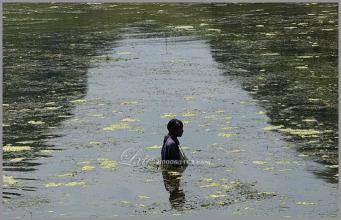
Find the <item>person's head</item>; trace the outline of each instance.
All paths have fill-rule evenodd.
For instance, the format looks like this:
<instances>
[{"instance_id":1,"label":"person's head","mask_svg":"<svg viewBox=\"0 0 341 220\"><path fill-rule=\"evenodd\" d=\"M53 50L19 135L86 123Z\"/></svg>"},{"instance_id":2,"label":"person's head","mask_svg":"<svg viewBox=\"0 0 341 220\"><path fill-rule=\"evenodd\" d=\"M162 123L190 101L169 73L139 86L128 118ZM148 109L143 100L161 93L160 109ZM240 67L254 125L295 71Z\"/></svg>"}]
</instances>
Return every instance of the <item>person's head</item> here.
<instances>
[{"instance_id":1,"label":"person's head","mask_svg":"<svg viewBox=\"0 0 341 220\"><path fill-rule=\"evenodd\" d=\"M168 122L167 127L167 128L169 132L169 134L177 137L181 137L183 133L183 124L180 120L176 119L172 119Z\"/></svg>"}]
</instances>

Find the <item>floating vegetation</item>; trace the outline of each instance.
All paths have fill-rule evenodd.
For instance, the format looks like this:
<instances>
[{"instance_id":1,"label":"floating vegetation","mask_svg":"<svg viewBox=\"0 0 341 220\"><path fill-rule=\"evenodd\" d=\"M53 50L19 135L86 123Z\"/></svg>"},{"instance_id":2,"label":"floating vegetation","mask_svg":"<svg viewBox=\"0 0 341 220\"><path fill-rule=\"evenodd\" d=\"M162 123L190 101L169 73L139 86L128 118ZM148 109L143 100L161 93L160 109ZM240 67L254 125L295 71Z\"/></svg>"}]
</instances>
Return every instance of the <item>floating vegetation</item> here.
<instances>
[{"instance_id":1,"label":"floating vegetation","mask_svg":"<svg viewBox=\"0 0 341 220\"><path fill-rule=\"evenodd\" d=\"M195 100L195 97L191 96L186 96L183 98L187 101Z\"/></svg>"},{"instance_id":2,"label":"floating vegetation","mask_svg":"<svg viewBox=\"0 0 341 220\"><path fill-rule=\"evenodd\" d=\"M237 128L239 127L224 127L220 129L224 130L232 130Z\"/></svg>"},{"instance_id":3,"label":"floating vegetation","mask_svg":"<svg viewBox=\"0 0 341 220\"><path fill-rule=\"evenodd\" d=\"M284 127L283 125L278 125L280 126L269 126L261 129L267 131L274 130Z\"/></svg>"},{"instance_id":4,"label":"floating vegetation","mask_svg":"<svg viewBox=\"0 0 341 220\"><path fill-rule=\"evenodd\" d=\"M221 29L216 29L211 28L207 29L207 31L211 31L220 33L221 31Z\"/></svg>"},{"instance_id":5,"label":"floating vegetation","mask_svg":"<svg viewBox=\"0 0 341 220\"><path fill-rule=\"evenodd\" d=\"M57 177L70 177L68 176L72 177L70 176L75 176L77 173L75 170L74 172L70 172L57 175Z\"/></svg>"},{"instance_id":6,"label":"floating vegetation","mask_svg":"<svg viewBox=\"0 0 341 220\"><path fill-rule=\"evenodd\" d=\"M296 66L298 67L294 67L297 69L308 69L308 66Z\"/></svg>"},{"instance_id":7,"label":"floating vegetation","mask_svg":"<svg viewBox=\"0 0 341 220\"><path fill-rule=\"evenodd\" d=\"M111 160L103 158L99 158L98 160L102 160L101 164L100 164L102 168L106 169L117 170L118 164L118 162L114 160Z\"/></svg>"},{"instance_id":8,"label":"floating vegetation","mask_svg":"<svg viewBox=\"0 0 341 220\"><path fill-rule=\"evenodd\" d=\"M154 145L152 146L146 147L144 148L148 150L161 149L162 146L160 145Z\"/></svg>"},{"instance_id":9,"label":"floating vegetation","mask_svg":"<svg viewBox=\"0 0 341 220\"><path fill-rule=\"evenodd\" d=\"M235 150L226 151L226 153L238 153L243 152L246 150L240 149L233 149Z\"/></svg>"},{"instance_id":10,"label":"floating vegetation","mask_svg":"<svg viewBox=\"0 0 341 220\"><path fill-rule=\"evenodd\" d=\"M236 135L237 134L227 133L219 133L218 136L220 136L226 138L232 137Z\"/></svg>"},{"instance_id":11,"label":"floating vegetation","mask_svg":"<svg viewBox=\"0 0 341 220\"><path fill-rule=\"evenodd\" d=\"M275 33L265 33L266 36L274 36L278 34Z\"/></svg>"},{"instance_id":12,"label":"floating vegetation","mask_svg":"<svg viewBox=\"0 0 341 220\"><path fill-rule=\"evenodd\" d=\"M131 52L127 51L120 51L116 52L116 54L121 55L128 55L133 54Z\"/></svg>"},{"instance_id":13,"label":"floating vegetation","mask_svg":"<svg viewBox=\"0 0 341 220\"><path fill-rule=\"evenodd\" d=\"M264 161L252 161L253 164L260 165L268 164L268 162Z\"/></svg>"},{"instance_id":14,"label":"floating vegetation","mask_svg":"<svg viewBox=\"0 0 341 220\"><path fill-rule=\"evenodd\" d=\"M8 176L4 175L3 178L3 186L9 186L17 184L17 181L12 177L14 176Z\"/></svg>"},{"instance_id":15,"label":"floating vegetation","mask_svg":"<svg viewBox=\"0 0 341 220\"><path fill-rule=\"evenodd\" d=\"M139 196L138 197L138 198L143 200L144 199L150 199L150 197L149 196L141 195Z\"/></svg>"},{"instance_id":16,"label":"floating vegetation","mask_svg":"<svg viewBox=\"0 0 341 220\"><path fill-rule=\"evenodd\" d=\"M85 186L86 184L85 182L81 181L79 182L65 182L67 183L63 182L52 182L45 184L45 187L53 187L68 186L76 187L77 186Z\"/></svg>"},{"instance_id":17,"label":"floating vegetation","mask_svg":"<svg viewBox=\"0 0 341 220\"><path fill-rule=\"evenodd\" d=\"M277 129L280 131L288 133L293 135L297 135L301 137L305 137L309 136L314 137L318 137L315 135L319 134L323 133L322 132L312 129L297 129L287 128L285 129Z\"/></svg>"},{"instance_id":18,"label":"floating vegetation","mask_svg":"<svg viewBox=\"0 0 341 220\"><path fill-rule=\"evenodd\" d=\"M297 27L293 26L289 27L284 27L284 29L297 29Z\"/></svg>"},{"instance_id":19,"label":"floating vegetation","mask_svg":"<svg viewBox=\"0 0 341 220\"><path fill-rule=\"evenodd\" d=\"M46 105L56 105L56 102L48 102L46 103L44 104Z\"/></svg>"},{"instance_id":20,"label":"floating vegetation","mask_svg":"<svg viewBox=\"0 0 341 220\"><path fill-rule=\"evenodd\" d=\"M29 124L36 125L41 125L46 123L42 121L35 121L31 120L33 121L28 121Z\"/></svg>"},{"instance_id":21,"label":"floating vegetation","mask_svg":"<svg viewBox=\"0 0 341 220\"><path fill-rule=\"evenodd\" d=\"M228 195L222 194L212 194L208 196L211 198L218 198L225 197Z\"/></svg>"},{"instance_id":22,"label":"floating vegetation","mask_svg":"<svg viewBox=\"0 0 341 220\"><path fill-rule=\"evenodd\" d=\"M62 118L71 118L73 116L69 115L60 115L57 117Z\"/></svg>"},{"instance_id":23,"label":"floating vegetation","mask_svg":"<svg viewBox=\"0 0 341 220\"><path fill-rule=\"evenodd\" d=\"M334 169L339 168L339 165L326 165L325 167L330 168L334 168L332 169L336 168Z\"/></svg>"},{"instance_id":24,"label":"floating vegetation","mask_svg":"<svg viewBox=\"0 0 341 220\"><path fill-rule=\"evenodd\" d=\"M126 101L119 103L122 105L131 105L138 104L138 102L136 101Z\"/></svg>"},{"instance_id":25,"label":"floating vegetation","mask_svg":"<svg viewBox=\"0 0 341 220\"><path fill-rule=\"evenodd\" d=\"M192 112L185 112L187 113L183 113L182 116L185 117L192 117L196 116L196 114Z\"/></svg>"},{"instance_id":26,"label":"floating vegetation","mask_svg":"<svg viewBox=\"0 0 341 220\"><path fill-rule=\"evenodd\" d=\"M81 170L86 171L94 170L96 168L94 166L86 165L87 166L83 166Z\"/></svg>"},{"instance_id":27,"label":"floating vegetation","mask_svg":"<svg viewBox=\"0 0 341 220\"><path fill-rule=\"evenodd\" d=\"M260 115L265 115L267 113L263 111L259 111L259 112L256 113Z\"/></svg>"},{"instance_id":28,"label":"floating vegetation","mask_svg":"<svg viewBox=\"0 0 341 220\"><path fill-rule=\"evenodd\" d=\"M313 118L307 118L309 119L304 119L301 121L306 122L317 122L317 120Z\"/></svg>"},{"instance_id":29,"label":"floating vegetation","mask_svg":"<svg viewBox=\"0 0 341 220\"><path fill-rule=\"evenodd\" d=\"M265 196L276 196L276 193L274 192L259 192L256 194L260 195Z\"/></svg>"},{"instance_id":30,"label":"floating vegetation","mask_svg":"<svg viewBox=\"0 0 341 220\"><path fill-rule=\"evenodd\" d=\"M129 118L124 118L119 121L124 122L129 122L127 123L132 122L137 122L141 120L134 118L127 117Z\"/></svg>"},{"instance_id":31,"label":"floating vegetation","mask_svg":"<svg viewBox=\"0 0 341 220\"><path fill-rule=\"evenodd\" d=\"M77 100L68 101L71 103L80 104L86 102L86 100L82 99L75 99Z\"/></svg>"},{"instance_id":32,"label":"floating vegetation","mask_svg":"<svg viewBox=\"0 0 341 220\"><path fill-rule=\"evenodd\" d=\"M210 182L214 180L211 178L206 178L202 177L201 180L201 181Z\"/></svg>"},{"instance_id":33,"label":"floating vegetation","mask_svg":"<svg viewBox=\"0 0 341 220\"><path fill-rule=\"evenodd\" d=\"M298 58L307 59L315 57L310 55L306 55L304 56L297 56Z\"/></svg>"},{"instance_id":34,"label":"floating vegetation","mask_svg":"<svg viewBox=\"0 0 341 220\"><path fill-rule=\"evenodd\" d=\"M9 160L11 162L20 162L26 159L27 158L14 158Z\"/></svg>"},{"instance_id":35,"label":"floating vegetation","mask_svg":"<svg viewBox=\"0 0 341 220\"><path fill-rule=\"evenodd\" d=\"M56 110L62 108L62 106L57 106L59 107L45 107L46 110Z\"/></svg>"},{"instance_id":36,"label":"floating vegetation","mask_svg":"<svg viewBox=\"0 0 341 220\"><path fill-rule=\"evenodd\" d=\"M161 118L175 118L176 116L176 114L174 113L163 113L165 114L161 115Z\"/></svg>"},{"instance_id":37,"label":"floating vegetation","mask_svg":"<svg viewBox=\"0 0 341 220\"><path fill-rule=\"evenodd\" d=\"M131 202L126 200L122 200L121 202L120 200L120 203L125 204L131 204Z\"/></svg>"},{"instance_id":38,"label":"floating vegetation","mask_svg":"<svg viewBox=\"0 0 341 220\"><path fill-rule=\"evenodd\" d=\"M208 188L215 187L219 187L222 185L218 182L213 182L207 185L200 186L200 188Z\"/></svg>"},{"instance_id":39,"label":"floating vegetation","mask_svg":"<svg viewBox=\"0 0 341 220\"><path fill-rule=\"evenodd\" d=\"M89 144L94 145L98 145L102 143L103 142L97 141L93 141L89 142Z\"/></svg>"},{"instance_id":40,"label":"floating vegetation","mask_svg":"<svg viewBox=\"0 0 341 220\"><path fill-rule=\"evenodd\" d=\"M15 146L7 145L3 147L3 152L15 152L28 151L33 149L29 146Z\"/></svg>"},{"instance_id":41,"label":"floating vegetation","mask_svg":"<svg viewBox=\"0 0 341 220\"><path fill-rule=\"evenodd\" d=\"M119 122L114 124L113 124L108 127L103 128L104 131L112 131L120 129L124 129L129 128L129 126L127 122Z\"/></svg>"},{"instance_id":42,"label":"floating vegetation","mask_svg":"<svg viewBox=\"0 0 341 220\"><path fill-rule=\"evenodd\" d=\"M174 28L178 30L194 30L194 27L190 25L182 25L180 26L175 26Z\"/></svg>"},{"instance_id":43,"label":"floating vegetation","mask_svg":"<svg viewBox=\"0 0 341 220\"><path fill-rule=\"evenodd\" d=\"M300 154L296 156L300 157L309 157L309 155L303 154Z\"/></svg>"},{"instance_id":44,"label":"floating vegetation","mask_svg":"<svg viewBox=\"0 0 341 220\"><path fill-rule=\"evenodd\" d=\"M264 56L278 56L281 54L277 53L265 53L260 55Z\"/></svg>"},{"instance_id":45,"label":"floating vegetation","mask_svg":"<svg viewBox=\"0 0 341 220\"><path fill-rule=\"evenodd\" d=\"M315 205L315 203L311 202L300 201L295 203L298 205L305 205L303 206L311 205Z\"/></svg>"},{"instance_id":46,"label":"floating vegetation","mask_svg":"<svg viewBox=\"0 0 341 220\"><path fill-rule=\"evenodd\" d=\"M42 153L49 154L53 152L53 150L41 150L38 152Z\"/></svg>"}]
</instances>

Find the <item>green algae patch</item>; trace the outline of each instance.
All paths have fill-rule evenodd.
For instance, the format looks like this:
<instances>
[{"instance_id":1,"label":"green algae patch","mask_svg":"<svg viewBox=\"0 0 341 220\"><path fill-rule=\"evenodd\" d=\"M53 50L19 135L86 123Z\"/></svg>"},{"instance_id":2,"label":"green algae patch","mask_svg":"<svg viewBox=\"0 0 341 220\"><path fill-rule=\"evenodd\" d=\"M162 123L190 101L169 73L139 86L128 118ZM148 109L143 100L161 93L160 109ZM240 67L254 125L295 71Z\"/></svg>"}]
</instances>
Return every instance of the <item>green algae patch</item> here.
<instances>
[{"instance_id":1,"label":"green algae patch","mask_svg":"<svg viewBox=\"0 0 341 220\"><path fill-rule=\"evenodd\" d=\"M56 110L62 108L62 106L54 107L55 106L51 107L45 107L46 110Z\"/></svg>"},{"instance_id":2,"label":"green algae patch","mask_svg":"<svg viewBox=\"0 0 341 220\"><path fill-rule=\"evenodd\" d=\"M218 136L220 136L226 138L232 137L236 135L237 134L227 133L219 133Z\"/></svg>"},{"instance_id":3,"label":"green algae patch","mask_svg":"<svg viewBox=\"0 0 341 220\"><path fill-rule=\"evenodd\" d=\"M57 175L57 177L65 177L74 176L78 173L75 171L74 172L70 172Z\"/></svg>"},{"instance_id":4,"label":"green algae patch","mask_svg":"<svg viewBox=\"0 0 341 220\"><path fill-rule=\"evenodd\" d=\"M141 195L139 196L138 197L138 198L143 200L144 199L150 199L150 197L149 196Z\"/></svg>"},{"instance_id":5,"label":"green algae patch","mask_svg":"<svg viewBox=\"0 0 341 220\"><path fill-rule=\"evenodd\" d=\"M263 196L276 196L276 193L274 192L259 192L256 194Z\"/></svg>"},{"instance_id":6,"label":"green algae patch","mask_svg":"<svg viewBox=\"0 0 341 220\"><path fill-rule=\"evenodd\" d=\"M267 131L279 129L285 127L282 125L278 125L280 126L268 126L264 128L261 129Z\"/></svg>"},{"instance_id":7,"label":"green algae patch","mask_svg":"<svg viewBox=\"0 0 341 220\"><path fill-rule=\"evenodd\" d=\"M315 136L322 133L322 132L312 129L295 129L287 128L285 129L279 129L279 131L280 131L294 135L299 135L297 136L304 137L310 136L317 137Z\"/></svg>"},{"instance_id":8,"label":"green algae patch","mask_svg":"<svg viewBox=\"0 0 341 220\"><path fill-rule=\"evenodd\" d=\"M27 158L20 157L22 158L15 158L8 160L11 162L20 162L26 159Z\"/></svg>"},{"instance_id":9,"label":"green algae patch","mask_svg":"<svg viewBox=\"0 0 341 220\"><path fill-rule=\"evenodd\" d=\"M175 118L177 115L174 113L165 113L161 115L161 118Z\"/></svg>"},{"instance_id":10,"label":"green algae patch","mask_svg":"<svg viewBox=\"0 0 341 220\"><path fill-rule=\"evenodd\" d=\"M41 125L46 123L42 121L36 121L32 120L27 122L30 124L35 125Z\"/></svg>"},{"instance_id":11,"label":"green algae patch","mask_svg":"<svg viewBox=\"0 0 341 220\"><path fill-rule=\"evenodd\" d=\"M68 101L71 103L80 104L86 102L86 100L82 99L75 99L77 100Z\"/></svg>"},{"instance_id":12,"label":"green algae patch","mask_svg":"<svg viewBox=\"0 0 341 220\"><path fill-rule=\"evenodd\" d=\"M300 201L295 203L298 205L302 205L306 206L310 205L314 205L316 204L312 202Z\"/></svg>"},{"instance_id":13,"label":"green algae patch","mask_svg":"<svg viewBox=\"0 0 341 220\"><path fill-rule=\"evenodd\" d=\"M263 111L260 111L256 113L259 115L265 115L267 113Z\"/></svg>"},{"instance_id":14,"label":"green algae patch","mask_svg":"<svg viewBox=\"0 0 341 220\"><path fill-rule=\"evenodd\" d=\"M96 168L94 166L86 165L87 166L83 166L81 170L86 171L94 170Z\"/></svg>"},{"instance_id":15,"label":"green algae patch","mask_svg":"<svg viewBox=\"0 0 341 220\"><path fill-rule=\"evenodd\" d=\"M131 105L138 104L138 102L136 101L126 101L119 103L122 105Z\"/></svg>"},{"instance_id":16,"label":"green algae patch","mask_svg":"<svg viewBox=\"0 0 341 220\"><path fill-rule=\"evenodd\" d=\"M126 200L122 200L121 202L120 200L120 203L125 204L131 204L131 202Z\"/></svg>"},{"instance_id":17,"label":"green algae patch","mask_svg":"<svg viewBox=\"0 0 341 220\"><path fill-rule=\"evenodd\" d=\"M3 186L10 186L14 185L18 183L13 177L14 176L8 176L4 175L3 178Z\"/></svg>"},{"instance_id":18,"label":"green algae patch","mask_svg":"<svg viewBox=\"0 0 341 220\"><path fill-rule=\"evenodd\" d=\"M85 182L81 181L79 182L65 182L67 183L63 182L52 182L45 184L45 187L54 187L69 186L73 187L80 186L85 186L86 184Z\"/></svg>"},{"instance_id":19,"label":"green algae patch","mask_svg":"<svg viewBox=\"0 0 341 220\"><path fill-rule=\"evenodd\" d=\"M221 128L221 130L231 130L239 128L237 127L232 127L229 126Z\"/></svg>"},{"instance_id":20,"label":"green algae patch","mask_svg":"<svg viewBox=\"0 0 341 220\"><path fill-rule=\"evenodd\" d=\"M201 188L207 188L216 187L220 187L221 185L221 184L217 182L213 182L207 185L203 185L199 187Z\"/></svg>"},{"instance_id":21,"label":"green algae patch","mask_svg":"<svg viewBox=\"0 0 341 220\"><path fill-rule=\"evenodd\" d=\"M118 165L118 162L114 160L104 159L100 158L102 159L98 159L98 160L102 160L101 165L100 163L101 168L106 169L116 170Z\"/></svg>"},{"instance_id":22,"label":"green algae patch","mask_svg":"<svg viewBox=\"0 0 341 220\"><path fill-rule=\"evenodd\" d=\"M236 153L245 152L245 150L241 149L234 149L232 150L226 151L226 153Z\"/></svg>"},{"instance_id":23,"label":"green algae patch","mask_svg":"<svg viewBox=\"0 0 341 220\"><path fill-rule=\"evenodd\" d=\"M3 152L15 152L28 151L33 149L29 146L17 146L7 145L3 147Z\"/></svg>"},{"instance_id":24,"label":"green algae patch","mask_svg":"<svg viewBox=\"0 0 341 220\"><path fill-rule=\"evenodd\" d=\"M268 164L268 162L264 161L252 161L253 164L260 165Z\"/></svg>"},{"instance_id":25,"label":"green algae patch","mask_svg":"<svg viewBox=\"0 0 341 220\"><path fill-rule=\"evenodd\" d=\"M218 198L225 197L228 195L222 194L212 194L208 196L211 198Z\"/></svg>"},{"instance_id":26,"label":"green algae patch","mask_svg":"<svg viewBox=\"0 0 341 220\"><path fill-rule=\"evenodd\" d=\"M160 145L155 145L151 146L144 148L148 150L161 149L162 146Z\"/></svg>"},{"instance_id":27,"label":"green algae patch","mask_svg":"<svg viewBox=\"0 0 341 220\"><path fill-rule=\"evenodd\" d=\"M194 27L190 25L181 25L173 27L177 30L186 30L184 31L194 30Z\"/></svg>"},{"instance_id":28,"label":"green algae patch","mask_svg":"<svg viewBox=\"0 0 341 220\"><path fill-rule=\"evenodd\" d=\"M186 96L183 98L187 101L195 100L195 97L191 96Z\"/></svg>"},{"instance_id":29,"label":"green algae patch","mask_svg":"<svg viewBox=\"0 0 341 220\"><path fill-rule=\"evenodd\" d=\"M124 118L120 120L120 121L124 123L137 122L141 120L134 118L127 117L129 118Z\"/></svg>"},{"instance_id":30,"label":"green algae patch","mask_svg":"<svg viewBox=\"0 0 341 220\"><path fill-rule=\"evenodd\" d=\"M111 125L108 127L103 128L104 131L112 131L121 129L125 129L129 128L129 126L127 122L117 122L119 123L115 123Z\"/></svg>"}]
</instances>

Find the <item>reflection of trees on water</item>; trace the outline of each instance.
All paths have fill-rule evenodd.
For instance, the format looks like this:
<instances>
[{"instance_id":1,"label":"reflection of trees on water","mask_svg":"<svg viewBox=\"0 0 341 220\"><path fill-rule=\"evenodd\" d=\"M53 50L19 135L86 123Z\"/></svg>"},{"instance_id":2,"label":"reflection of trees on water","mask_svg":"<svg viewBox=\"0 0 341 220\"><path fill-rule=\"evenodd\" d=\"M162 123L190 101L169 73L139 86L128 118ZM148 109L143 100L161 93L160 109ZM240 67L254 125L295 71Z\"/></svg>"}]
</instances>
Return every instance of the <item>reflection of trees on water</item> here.
<instances>
[{"instance_id":1,"label":"reflection of trees on water","mask_svg":"<svg viewBox=\"0 0 341 220\"><path fill-rule=\"evenodd\" d=\"M338 88L337 53L337 4L326 4L313 7L302 4L257 4L231 7L211 7L213 17L218 21L215 26L222 33L208 37L213 57L217 62L221 64L226 74L239 81L243 87L265 110L273 125L283 125L290 132L282 132L296 145L299 152L325 164L338 164L338 111L337 94ZM315 172L321 177L333 182L337 181L334 175L338 173L337 169L328 169L322 172ZM298 134L312 131L319 132L319 135L301 135ZM249 10L240 17L235 11ZM324 13L318 19L314 16L310 17L314 13Z\"/></svg>"},{"instance_id":2,"label":"reflection of trees on water","mask_svg":"<svg viewBox=\"0 0 341 220\"><path fill-rule=\"evenodd\" d=\"M84 98L87 91L87 70L90 66L90 62L96 55L100 55L113 46L113 42L119 39L115 25L109 25L100 11L93 12L96 19L90 20L83 14L78 15L79 19L74 18L77 14L71 14L85 6L77 5L64 5L64 9L57 13L52 12L49 4L4 4L4 61L3 88L4 92L3 99L4 106L3 129L4 138L3 145L20 146L30 146L31 150L12 152L3 152L3 170L20 172L35 171L40 163L34 162L37 158L50 157L46 150L58 150L53 145L47 144L46 140L61 136L52 131L65 120L73 116L72 111L76 105L70 101ZM6 191L20 190L29 191L35 190L35 187L24 186L18 187L4 187ZM5 197L17 196L22 193L10 192L4 192ZM106 21L100 27L95 23L102 20ZM26 180L34 180L34 178L20 178ZM43 124L35 124L30 122L43 122ZM15 158L22 158L16 161ZM25 13L21 14L22 9Z\"/></svg>"}]
</instances>

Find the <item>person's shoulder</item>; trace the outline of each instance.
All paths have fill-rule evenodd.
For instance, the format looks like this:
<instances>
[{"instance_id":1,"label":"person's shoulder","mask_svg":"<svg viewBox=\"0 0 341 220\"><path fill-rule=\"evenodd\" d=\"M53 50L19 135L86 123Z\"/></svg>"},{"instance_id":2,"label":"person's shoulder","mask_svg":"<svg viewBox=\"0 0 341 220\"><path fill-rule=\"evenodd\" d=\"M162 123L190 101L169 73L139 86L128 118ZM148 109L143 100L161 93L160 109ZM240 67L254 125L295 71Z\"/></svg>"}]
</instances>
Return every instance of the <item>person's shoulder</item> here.
<instances>
[{"instance_id":1,"label":"person's shoulder","mask_svg":"<svg viewBox=\"0 0 341 220\"><path fill-rule=\"evenodd\" d=\"M174 146L172 145L176 146L177 145L175 141L170 137L168 137L168 139L166 141L166 145L169 146Z\"/></svg>"}]
</instances>

